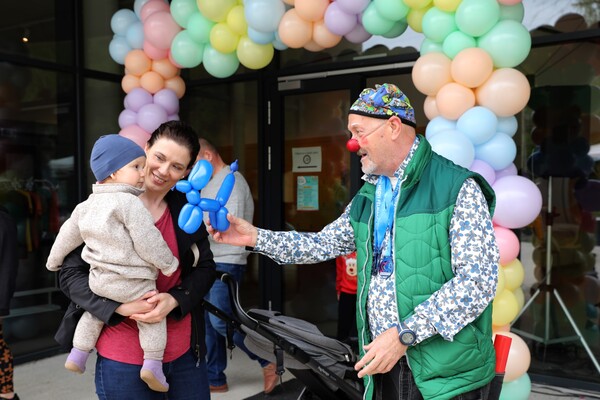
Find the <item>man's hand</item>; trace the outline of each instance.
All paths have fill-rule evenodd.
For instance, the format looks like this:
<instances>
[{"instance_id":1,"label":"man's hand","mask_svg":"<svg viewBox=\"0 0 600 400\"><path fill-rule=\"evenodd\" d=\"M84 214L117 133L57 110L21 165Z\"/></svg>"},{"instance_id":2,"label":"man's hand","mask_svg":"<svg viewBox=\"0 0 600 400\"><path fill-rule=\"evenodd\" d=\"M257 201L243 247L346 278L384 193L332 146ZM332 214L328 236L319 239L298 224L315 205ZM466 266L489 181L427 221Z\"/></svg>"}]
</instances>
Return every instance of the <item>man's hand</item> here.
<instances>
[{"instance_id":1,"label":"man's hand","mask_svg":"<svg viewBox=\"0 0 600 400\"><path fill-rule=\"evenodd\" d=\"M129 317L133 314L141 314L149 312L153 310L156 305L152 303L148 302L148 299L157 294L157 291L150 291L143 295L140 299L130 302L121 304L115 311L117 313L125 317Z\"/></svg>"},{"instance_id":2,"label":"man's hand","mask_svg":"<svg viewBox=\"0 0 600 400\"><path fill-rule=\"evenodd\" d=\"M149 323L155 323L160 321L165 318L171 311L179 305L173 296L167 293L159 293L145 300L155 307L150 311L145 313L139 313L131 315L130 318L137 321Z\"/></svg>"},{"instance_id":3,"label":"man's hand","mask_svg":"<svg viewBox=\"0 0 600 400\"><path fill-rule=\"evenodd\" d=\"M401 344L398 335L398 331L396 327L392 327L384 332L369 344L364 347L366 353L355 365L355 370L358 371L358 377L361 378L367 375L372 375L380 373L385 373L389 372L406 352L407 346Z\"/></svg>"},{"instance_id":4,"label":"man's hand","mask_svg":"<svg viewBox=\"0 0 600 400\"><path fill-rule=\"evenodd\" d=\"M227 218L230 223L230 227L225 231L217 231L210 225L210 221L206 222L208 232L211 234L216 242L226 244L237 246L248 246L253 247L256 245L257 233L257 229L253 225L241 218L236 217L231 214L227 214Z\"/></svg>"}]
</instances>

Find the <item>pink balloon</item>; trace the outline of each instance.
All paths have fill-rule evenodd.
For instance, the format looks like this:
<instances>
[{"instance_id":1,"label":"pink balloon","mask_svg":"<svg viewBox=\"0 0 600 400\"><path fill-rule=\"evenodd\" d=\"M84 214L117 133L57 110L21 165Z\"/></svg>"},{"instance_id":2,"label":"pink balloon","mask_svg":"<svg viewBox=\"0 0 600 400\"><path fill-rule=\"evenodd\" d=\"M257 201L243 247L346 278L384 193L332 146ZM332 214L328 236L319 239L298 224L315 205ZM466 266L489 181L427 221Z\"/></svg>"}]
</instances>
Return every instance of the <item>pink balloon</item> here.
<instances>
[{"instance_id":1,"label":"pink balloon","mask_svg":"<svg viewBox=\"0 0 600 400\"><path fill-rule=\"evenodd\" d=\"M161 49L156 47L146 40L144 40L143 45L143 50L146 55L151 59L154 60L159 60L163 59L167 57L169 53L169 49Z\"/></svg>"},{"instance_id":2,"label":"pink balloon","mask_svg":"<svg viewBox=\"0 0 600 400\"><path fill-rule=\"evenodd\" d=\"M515 5L522 2L522 0L498 0L498 3L502 5L508 6Z\"/></svg>"},{"instance_id":3,"label":"pink balloon","mask_svg":"<svg viewBox=\"0 0 600 400\"><path fill-rule=\"evenodd\" d=\"M173 114L175 115L170 115L167 117L167 121L179 121L180 119L179 115L177 114Z\"/></svg>"},{"instance_id":4,"label":"pink balloon","mask_svg":"<svg viewBox=\"0 0 600 400\"><path fill-rule=\"evenodd\" d=\"M147 104L141 108L138 112L137 117L137 124L144 130L149 133L152 133L156 129L163 123L167 121L168 115L164 108L157 104Z\"/></svg>"},{"instance_id":5,"label":"pink balloon","mask_svg":"<svg viewBox=\"0 0 600 400\"><path fill-rule=\"evenodd\" d=\"M137 125L131 125L127 127L120 130L119 135L127 138L133 141L137 144L143 149L145 148L147 142L150 138L150 134Z\"/></svg>"},{"instance_id":6,"label":"pink balloon","mask_svg":"<svg viewBox=\"0 0 600 400\"><path fill-rule=\"evenodd\" d=\"M496 179L496 174L494 170L490 165L485 162L481 160L475 159L472 164L469 168L471 171L479 173L488 183L489 185L493 185Z\"/></svg>"},{"instance_id":7,"label":"pink balloon","mask_svg":"<svg viewBox=\"0 0 600 400\"><path fill-rule=\"evenodd\" d=\"M536 219L540 212L542 207L542 196L538 187L530 180L521 176L507 176L496 180L493 186L496 196L496 206L493 218L493 222L498 225L508 228L515 229L525 227Z\"/></svg>"},{"instance_id":8,"label":"pink balloon","mask_svg":"<svg viewBox=\"0 0 600 400\"><path fill-rule=\"evenodd\" d=\"M168 115L177 114L179 110L179 100L176 94L173 90L165 88L157 92L154 96L153 100L154 104L158 104L164 108Z\"/></svg>"},{"instance_id":9,"label":"pink balloon","mask_svg":"<svg viewBox=\"0 0 600 400\"><path fill-rule=\"evenodd\" d=\"M511 165L495 172L496 180L506 176L511 176L518 175L518 171L516 166L513 162Z\"/></svg>"},{"instance_id":10,"label":"pink balloon","mask_svg":"<svg viewBox=\"0 0 600 400\"><path fill-rule=\"evenodd\" d=\"M153 97L149 92L142 88L133 88L125 97L124 100L124 105L126 109L136 112L138 112L142 106L153 103Z\"/></svg>"},{"instance_id":11,"label":"pink balloon","mask_svg":"<svg viewBox=\"0 0 600 400\"><path fill-rule=\"evenodd\" d=\"M517 236L512 230L499 226L495 226L494 228L496 240L500 255L500 265L506 265L515 260L519 254L520 248L520 244L519 240Z\"/></svg>"},{"instance_id":12,"label":"pink balloon","mask_svg":"<svg viewBox=\"0 0 600 400\"><path fill-rule=\"evenodd\" d=\"M181 28L175 21L169 11L157 11L147 17L143 24L144 26L144 38L151 44L160 49L167 50L169 49L174 38L181 30Z\"/></svg>"},{"instance_id":13,"label":"pink balloon","mask_svg":"<svg viewBox=\"0 0 600 400\"><path fill-rule=\"evenodd\" d=\"M161 0L151 0L143 5L140 11L140 19L143 23L151 15L157 12L170 12L170 8L168 4Z\"/></svg>"},{"instance_id":14,"label":"pink balloon","mask_svg":"<svg viewBox=\"0 0 600 400\"><path fill-rule=\"evenodd\" d=\"M118 123L120 128L125 128L128 126L133 125L136 123L137 119L137 114L136 112L131 110L125 109L120 114L118 118Z\"/></svg>"}]
</instances>

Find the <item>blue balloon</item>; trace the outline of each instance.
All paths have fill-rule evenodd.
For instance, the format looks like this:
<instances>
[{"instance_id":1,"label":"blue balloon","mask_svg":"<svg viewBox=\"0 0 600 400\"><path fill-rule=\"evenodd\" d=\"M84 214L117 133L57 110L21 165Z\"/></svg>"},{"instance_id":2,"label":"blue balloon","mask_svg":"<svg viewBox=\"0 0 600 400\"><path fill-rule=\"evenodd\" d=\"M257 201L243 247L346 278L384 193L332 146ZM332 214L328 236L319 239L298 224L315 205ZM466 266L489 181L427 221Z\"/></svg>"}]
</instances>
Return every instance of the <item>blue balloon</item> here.
<instances>
[{"instance_id":1,"label":"blue balloon","mask_svg":"<svg viewBox=\"0 0 600 400\"><path fill-rule=\"evenodd\" d=\"M185 193L189 192L192 188L192 187L191 183L187 180L181 180L176 183L176 189L181 192Z\"/></svg>"},{"instance_id":2,"label":"blue balloon","mask_svg":"<svg viewBox=\"0 0 600 400\"><path fill-rule=\"evenodd\" d=\"M197 190L193 189L186 193L186 197L188 201L188 203L195 205L198 205L200 201L200 194Z\"/></svg>"},{"instance_id":3,"label":"blue balloon","mask_svg":"<svg viewBox=\"0 0 600 400\"><path fill-rule=\"evenodd\" d=\"M197 206L191 206L193 207L189 215L188 219L183 226L179 225L186 233L191 234L197 231L203 222L202 217L202 210Z\"/></svg>"},{"instance_id":4,"label":"blue balloon","mask_svg":"<svg viewBox=\"0 0 600 400\"><path fill-rule=\"evenodd\" d=\"M433 151L444 157L465 168L469 168L475 159L475 152L474 147L470 140L461 132L457 130L447 130L437 134L430 139L429 140Z\"/></svg>"},{"instance_id":5,"label":"blue balloon","mask_svg":"<svg viewBox=\"0 0 600 400\"><path fill-rule=\"evenodd\" d=\"M441 116L437 116L428 123L426 127L425 135L427 139L431 139L436 133L446 130L456 130L456 121L447 119Z\"/></svg>"},{"instance_id":6,"label":"blue balloon","mask_svg":"<svg viewBox=\"0 0 600 400\"><path fill-rule=\"evenodd\" d=\"M485 162L494 168L496 171L501 170L509 166L514 160L516 156L516 145L511 137L503 133L496 133L491 139L484 143L475 147L475 157L480 160Z\"/></svg>"},{"instance_id":7,"label":"blue balloon","mask_svg":"<svg viewBox=\"0 0 600 400\"><path fill-rule=\"evenodd\" d=\"M222 207L216 214L216 221L211 220L211 224L213 224L218 231L224 231L228 229L230 224L228 220L227 219L228 210L224 207Z\"/></svg>"},{"instance_id":8,"label":"blue balloon","mask_svg":"<svg viewBox=\"0 0 600 400\"><path fill-rule=\"evenodd\" d=\"M476 106L469 109L461 115L456 124L456 128L467 136L475 146L484 143L493 137L497 130L498 120L495 114L487 108L480 106Z\"/></svg>"},{"instance_id":9,"label":"blue balloon","mask_svg":"<svg viewBox=\"0 0 600 400\"><path fill-rule=\"evenodd\" d=\"M178 223L179 227L183 229L186 225L195 206L191 204L188 203L183 206L180 212L178 219Z\"/></svg>"},{"instance_id":10,"label":"blue balloon","mask_svg":"<svg viewBox=\"0 0 600 400\"><path fill-rule=\"evenodd\" d=\"M194 166L191 171L188 178L195 190L199 190L203 189L209 181L212 175L213 168L209 161L203 159L198 161Z\"/></svg>"},{"instance_id":11,"label":"blue balloon","mask_svg":"<svg viewBox=\"0 0 600 400\"><path fill-rule=\"evenodd\" d=\"M275 36L274 32L265 32L257 30L249 26L248 27L247 32L247 36L253 41L256 43L261 44L268 44L275 40Z\"/></svg>"},{"instance_id":12,"label":"blue balloon","mask_svg":"<svg viewBox=\"0 0 600 400\"><path fill-rule=\"evenodd\" d=\"M109 54L114 61L119 64L124 65L125 59L128 52L132 50L127 41L125 37L121 35L114 35L113 38L109 44Z\"/></svg>"},{"instance_id":13,"label":"blue balloon","mask_svg":"<svg viewBox=\"0 0 600 400\"><path fill-rule=\"evenodd\" d=\"M120 35L125 36L126 32L130 26L134 23L139 20L136 14L132 10L128 9L121 9L116 12L113 15L110 22L111 28L114 33Z\"/></svg>"},{"instance_id":14,"label":"blue balloon","mask_svg":"<svg viewBox=\"0 0 600 400\"><path fill-rule=\"evenodd\" d=\"M279 0L249 0L244 3L244 12L248 27L264 32L273 32L278 30L279 24L286 11L285 4Z\"/></svg>"},{"instance_id":15,"label":"blue balloon","mask_svg":"<svg viewBox=\"0 0 600 400\"><path fill-rule=\"evenodd\" d=\"M127 42L131 48L136 49L142 49L144 40L144 31L143 25L141 21L135 21L127 30L125 35Z\"/></svg>"},{"instance_id":16,"label":"blue balloon","mask_svg":"<svg viewBox=\"0 0 600 400\"><path fill-rule=\"evenodd\" d=\"M221 207L220 203L217 201L213 199L201 198L203 199L200 199L199 205L204 211L211 212L217 212Z\"/></svg>"},{"instance_id":17,"label":"blue balloon","mask_svg":"<svg viewBox=\"0 0 600 400\"><path fill-rule=\"evenodd\" d=\"M515 116L511 116L507 117L499 117L498 122L497 131L508 135L513 137L517 131L518 127L518 123Z\"/></svg>"}]
</instances>

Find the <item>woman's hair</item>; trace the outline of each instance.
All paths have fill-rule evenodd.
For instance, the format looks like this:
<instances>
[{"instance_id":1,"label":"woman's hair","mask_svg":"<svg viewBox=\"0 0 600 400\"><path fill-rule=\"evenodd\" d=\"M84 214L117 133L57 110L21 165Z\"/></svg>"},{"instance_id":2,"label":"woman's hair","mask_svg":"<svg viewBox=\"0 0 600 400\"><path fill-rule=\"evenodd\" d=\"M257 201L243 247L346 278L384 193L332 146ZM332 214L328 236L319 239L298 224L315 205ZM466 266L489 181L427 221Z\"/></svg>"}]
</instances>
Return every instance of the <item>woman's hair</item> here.
<instances>
[{"instance_id":1,"label":"woman's hair","mask_svg":"<svg viewBox=\"0 0 600 400\"><path fill-rule=\"evenodd\" d=\"M152 147L157 140L162 138L169 139L188 149L190 153L190 161L188 168L192 167L196 160L200 147L197 134L189 125L183 122L172 120L161 124L152 134L147 143L149 147Z\"/></svg>"}]
</instances>

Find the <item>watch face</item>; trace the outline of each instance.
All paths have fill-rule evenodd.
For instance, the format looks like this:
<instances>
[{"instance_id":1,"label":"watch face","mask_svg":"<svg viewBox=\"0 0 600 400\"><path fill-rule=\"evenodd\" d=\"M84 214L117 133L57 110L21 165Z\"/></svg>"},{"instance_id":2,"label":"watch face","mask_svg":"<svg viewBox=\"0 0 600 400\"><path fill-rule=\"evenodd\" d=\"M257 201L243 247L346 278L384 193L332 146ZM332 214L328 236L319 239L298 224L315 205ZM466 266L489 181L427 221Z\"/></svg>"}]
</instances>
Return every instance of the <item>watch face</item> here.
<instances>
[{"instance_id":1,"label":"watch face","mask_svg":"<svg viewBox=\"0 0 600 400\"><path fill-rule=\"evenodd\" d=\"M400 341L405 345L409 345L413 344L416 339L416 337L414 333L410 331L405 331L401 333L400 337Z\"/></svg>"}]
</instances>

